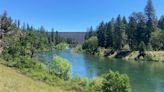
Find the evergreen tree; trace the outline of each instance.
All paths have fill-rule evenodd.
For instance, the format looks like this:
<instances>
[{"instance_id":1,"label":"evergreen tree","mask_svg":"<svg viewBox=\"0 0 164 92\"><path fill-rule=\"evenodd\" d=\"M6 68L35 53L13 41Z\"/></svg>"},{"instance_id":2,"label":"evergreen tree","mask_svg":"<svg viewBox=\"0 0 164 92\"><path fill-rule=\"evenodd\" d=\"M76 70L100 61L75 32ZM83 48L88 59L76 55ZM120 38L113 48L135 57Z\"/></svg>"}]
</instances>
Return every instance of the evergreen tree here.
<instances>
[{"instance_id":1,"label":"evergreen tree","mask_svg":"<svg viewBox=\"0 0 164 92\"><path fill-rule=\"evenodd\" d=\"M101 22L97 29L97 32L98 44L100 47L104 47L105 45L105 33L106 27L104 23L105 22Z\"/></svg>"},{"instance_id":2,"label":"evergreen tree","mask_svg":"<svg viewBox=\"0 0 164 92\"><path fill-rule=\"evenodd\" d=\"M145 16L147 28L146 29L147 31L146 35L147 39L146 44L148 44L150 40L151 34L151 32L155 31L157 27L157 21L155 13L155 10L153 6L152 0L148 0L147 4L145 8Z\"/></svg>"},{"instance_id":3,"label":"evergreen tree","mask_svg":"<svg viewBox=\"0 0 164 92\"><path fill-rule=\"evenodd\" d=\"M138 12L140 13L137 13L137 22L138 22L137 26L137 30L134 32L135 36L136 46L137 46L142 42L145 44L149 42L147 42L148 40L146 28L145 18L142 12Z\"/></svg>"},{"instance_id":4,"label":"evergreen tree","mask_svg":"<svg viewBox=\"0 0 164 92\"><path fill-rule=\"evenodd\" d=\"M54 36L54 29L52 27L51 34L51 42L54 43L55 43Z\"/></svg>"},{"instance_id":5,"label":"evergreen tree","mask_svg":"<svg viewBox=\"0 0 164 92\"><path fill-rule=\"evenodd\" d=\"M26 28L26 24L24 22L21 28L23 30L21 31L26 31L27 29Z\"/></svg>"},{"instance_id":6,"label":"evergreen tree","mask_svg":"<svg viewBox=\"0 0 164 92\"><path fill-rule=\"evenodd\" d=\"M134 31L135 32L137 28L137 22L135 17L135 13L133 13L129 18L128 31L127 32L128 38L128 42L131 49L131 50L135 50L136 46L135 42L136 42L137 39L135 39Z\"/></svg>"},{"instance_id":7,"label":"evergreen tree","mask_svg":"<svg viewBox=\"0 0 164 92\"><path fill-rule=\"evenodd\" d=\"M0 29L3 30L5 32L11 31L10 30L10 28L12 24L12 21L10 17L8 17L6 10L1 17L0 20L0 26L1 24Z\"/></svg>"},{"instance_id":8,"label":"evergreen tree","mask_svg":"<svg viewBox=\"0 0 164 92\"><path fill-rule=\"evenodd\" d=\"M92 26L91 26L88 30L85 36L85 40L88 40L90 37L95 36Z\"/></svg>"},{"instance_id":9,"label":"evergreen tree","mask_svg":"<svg viewBox=\"0 0 164 92\"><path fill-rule=\"evenodd\" d=\"M122 21L124 24L128 24L128 23L125 16L124 16L122 20Z\"/></svg>"},{"instance_id":10,"label":"evergreen tree","mask_svg":"<svg viewBox=\"0 0 164 92\"><path fill-rule=\"evenodd\" d=\"M20 24L20 20L18 20L17 23L17 27L20 28L21 22Z\"/></svg>"},{"instance_id":11,"label":"evergreen tree","mask_svg":"<svg viewBox=\"0 0 164 92\"><path fill-rule=\"evenodd\" d=\"M114 26L113 22L110 21L107 25L107 29L105 35L105 45L106 49L108 47L113 47L113 38Z\"/></svg>"},{"instance_id":12,"label":"evergreen tree","mask_svg":"<svg viewBox=\"0 0 164 92\"><path fill-rule=\"evenodd\" d=\"M56 31L55 34L55 45L56 45L60 43L60 37L58 31Z\"/></svg>"},{"instance_id":13,"label":"evergreen tree","mask_svg":"<svg viewBox=\"0 0 164 92\"><path fill-rule=\"evenodd\" d=\"M114 37L115 38L114 43L114 48L118 50L122 49L125 45L126 43L127 38L126 33L126 27L122 21L122 19L120 15L119 15L116 20L115 24L115 28Z\"/></svg>"},{"instance_id":14,"label":"evergreen tree","mask_svg":"<svg viewBox=\"0 0 164 92\"><path fill-rule=\"evenodd\" d=\"M164 15L162 16L161 16L158 23L158 27L163 30L164 30Z\"/></svg>"}]
</instances>

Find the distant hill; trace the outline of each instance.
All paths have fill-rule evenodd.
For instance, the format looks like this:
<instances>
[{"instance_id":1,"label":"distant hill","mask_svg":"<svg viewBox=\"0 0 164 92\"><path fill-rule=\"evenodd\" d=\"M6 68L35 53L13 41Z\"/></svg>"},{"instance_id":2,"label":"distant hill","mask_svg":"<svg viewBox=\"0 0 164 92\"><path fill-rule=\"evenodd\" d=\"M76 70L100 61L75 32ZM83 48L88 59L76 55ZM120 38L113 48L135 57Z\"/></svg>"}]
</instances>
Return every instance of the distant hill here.
<instances>
[{"instance_id":1,"label":"distant hill","mask_svg":"<svg viewBox=\"0 0 164 92\"><path fill-rule=\"evenodd\" d=\"M77 42L78 40L78 43L82 44L85 40L85 36L86 32L59 32L59 35L64 38L72 38L76 40Z\"/></svg>"}]
</instances>

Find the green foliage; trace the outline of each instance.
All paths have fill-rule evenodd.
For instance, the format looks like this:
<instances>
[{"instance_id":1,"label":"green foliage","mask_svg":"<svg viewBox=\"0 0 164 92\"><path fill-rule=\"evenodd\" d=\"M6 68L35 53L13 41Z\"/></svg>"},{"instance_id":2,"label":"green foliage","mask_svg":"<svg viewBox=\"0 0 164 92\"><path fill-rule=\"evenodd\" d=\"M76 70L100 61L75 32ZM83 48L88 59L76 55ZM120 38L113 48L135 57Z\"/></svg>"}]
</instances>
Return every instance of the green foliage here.
<instances>
[{"instance_id":1,"label":"green foliage","mask_svg":"<svg viewBox=\"0 0 164 92\"><path fill-rule=\"evenodd\" d=\"M85 36L85 40L88 40L90 37L95 36L96 36L95 32L93 30L92 25L87 31L87 32Z\"/></svg>"},{"instance_id":2,"label":"green foliage","mask_svg":"<svg viewBox=\"0 0 164 92\"><path fill-rule=\"evenodd\" d=\"M97 29L97 36L98 42L98 46L103 47L104 47L105 43L105 37L106 25L105 26L104 22L101 22Z\"/></svg>"},{"instance_id":3,"label":"green foliage","mask_svg":"<svg viewBox=\"0 0 164 92\"><path fill-rule=\"evenodd\" d=\"M140 52L145 52L146 50L146 46L143 41L139 44L139 48L138 48Z\"/></svg>"},{"instance_id":4,"label":"green foliage","mask_svg":"<svg viewBox=\"0 0 164 92\"><path fill-rule=\"evenodd\" d=\"M122 75L117 72L115 73L111 71L105 75L104 78L103 82L102 83L103 87L102 85L102 91L105 92L131 92L130 88L129 81L128 77L126 75Z\"/></svg>"},{"instance_id":5,"label":"green foliage","mask_svg":"<svg viewBox=\"0 0 164 92\"><path fill-rule=\"evenodd\" d=\"M3 30L6 34L6 32L11 31L12 23L12 21L10 17L8 17L6 10L1 17L0 20L0 26L1 24L0 29Z\"/></svg>"},{"instance_id":6,"label":"green foliage","mask_svg":"<svg viewBox=\"0 0 164 92\"><path fill-rule=\"evenodd\" d=\"M95 54L96 50L97 52L98 45L98 41L97 37L94 36L84 42L83 47L82 47L85 51L86 49L86 52L91 54Z\"/></svg>"},{"instance_id":7,"label":"green foliage","mask_svg":"<svg viewBox=\"0 0 164 92\"><path fill-rule=\"evenodd\" d=\"M163 30L164 30L164 15L162 15L159 20L158 23L158 27Z\"/></svg>"},{"instance_id":8,"label":"green foliage","mask_svg":"<svg viewBox=\"0 0 164 92\"><path fill-rule=\"evenodd\" d=\"M146 35L147 35L146 38L147 36L146 43L146 44L150 42L151 34L151 32L154 32L157 28L157 21L155 13L155 11L152 0L148 0L147 4L145 8L145 12L143 13L145 13L146 25L147 25L146 30L147 30Z\"/></svg>"},{"instance_id":9,"label":"green foliage","mask_svg":"<svg viewBox=\"0 0 164 92\"><path fill-rule=\"evenodd\" d=\"M152 47L151 43L148 43L146 50L149 51L153 51L153 47Z\"/></svg>"},{"instance_id":10,"label":"green foliage","mask_svg":"<svg viewBox=\"0 0 164 92\"><path fill-rule=\"evenodd\" d=\"M162 30L157 30L154 32L152 32L151 37L151 41L150 39L151 43L151 44L154 50L159 51L157 50L162 50L164 46L164 31Z\"/></svg>"},{"instance_id":11,"label":"green foliage","mask_svg":"<svg viewBox=\"0 0 164 92\"><path fill-rule=\"evenodd\" d=\"M131 50L135 50L136 46L136 42L137 40L135 36L136 35L135 32L137 28L137 21L135 20L137 20L135 16L135 13L133 13L129 18L128 31L127 29L128 41L129 45L131 49Z\"/></svg>"},{"instance_id":12,"label":"green foliage","mask_svg":"<svg viewBox=\"0 0 164 92\"><path fill-rule=\"evenodd\" d=\"M62 50L68 48L70 46L66 43L61 43L57 44L54 48L58 50Z\"/></svg>"},{"instance_id":13,"label":"green foliage","mask_svg":"<svg viewBox=\"0 0 164 92\"><path fill-rule=\"evenodd\" d=\"M78 43L75 39L71 38L67 38L66 41L67 44L72 44L77 45Z\"/></svg>"},{"instance_id":14,"label":"green foliage","mask_svg":"<svg viewBox=\"0 0 164 92\"><path fill-rule=\"evenodd\" d=\"M119 50L121 50L124 46L126 43L127 38L126 31L126 27L123 22L121 16L119 15L116 20L115 25L114 38L115 36L114 43L114 47L113 45L114 49Z\"/></svg>"},{"instance_id":15,"label":"green foliage","mask_svg":"<svg viewBox=\"0 0 164 92\"><path fill-rule=\"evenodd\" d=\"M149 51L156 50L162 50L164 49L163 42L164 44L163 39L164 39L163 32L158 30L162 29L163 31L164 27L164 18L162 15L159 21L156 17L155 11L152 0L148 0L147 4L145 8L144 12L135 12L129 17L129 21L126 20L126 17L122 17L119 15L115 20L114 18L110 21L106 23L102 22L101 22L95 30L96 34L94 35L97 36L98 40L98 46L104 48L108 48L116 50L128 50L137 51L141 50L141 45L145 44L145 50ZM87 40L90 38L93 31L92 27L89 32L86 35ZM157 26L157 22L158 24L158 29ZM91 54L93 54L92 52ZM142 47L143 49L143 46Z\"/></svg>"},{"instance_id":16,"label":"green foliage","mask_svg":"<svg viewBox=\"0 0 164 92\"><path fill-rule=\"evenodd\" d=\"M81 45L77 45L74 49L73 47L73 51L77 53L83 52L83 50Z\"/></svg>"},{"instance_id":17,"label":"green foliage","mask_svg":"<svg viewBox=\"0 0 164 92\"><path fill-rule=\"evenodd\" d=\"M23 34L24 33L20 33L20 35L11 36L9 37L10 36L5 36L5 38L3 39L6 43L7 45L4 49L4 50L3 54L7 54L7 53L13 56L13 57L18 56L25 56L27 55L33 57L34 53L35 53L40 50L42 50L47 47L47 41L44 35L45 34L38 33L40 32L34 32L30 31L25 33ZM16 34L18 34L17 32Z\"/></svg>"},{"instance_id":18,"label":"green foliage","mask_svg":"<svg viewBox=\"0 0 164 92\"><path fill-rule=\"evenodd\" d=\"M72 88L78 91L79 92L79 91L82 92L131 92L129 81L128 77L126 75L122 75L117 72L114 72L110 71L110 72L106 74L102 77L98 77L91 79L93 80L88 80L87 78L83 78L75 77L71 80L71 85L69 85L73 87Z\"/></svg>"},{"instance_id":19,"label":"green foliage","mask_svg":"<svg viewBox=\"0 0 164 92\"><path fill-rule=\"evenodd\" d=\"M114 29L114 25L113 21L109 22L107 25L107 29L105 35L106 33L105 38L105 46L106 48L111 47L113 47L113 39L114 39L113 35Z\"/></svg>"},{"instance_id":20,"label":"green foliage","mask_svg":"<svg viewBox=\"0 0 164 92\"><path fill-rule=\"evenodd\" d=\"M57 30L55 33L55 37L54 42L55 40L55 45L57 45L62 42L63 39L61 38Z\"/></svg>"},{"instance_id":21,"label":"green foliage","mask_svg":"<svg viewBox=\"0 0 164 92\"><path fill-rule=\"evenodd\" d=\"M53 72L61 78L67 80L71 77L71 64L69 64L68 60L62 58L58 56L54 56L53 60L50 65L50 68L52 72Z\"/></svg>"},{"instance_id":22,"label":"green foliage","mask_svg":"<svg viewBox=\"0 0 164 92\"><path fill-rule=\"evenodd\" d=\"M102 83L104 79L103 77L95 77L97 78L93 78L90 83L88 89L89 87L88 92L103 92L102 89L103 84Z\"/></svg>"}]
</instances>

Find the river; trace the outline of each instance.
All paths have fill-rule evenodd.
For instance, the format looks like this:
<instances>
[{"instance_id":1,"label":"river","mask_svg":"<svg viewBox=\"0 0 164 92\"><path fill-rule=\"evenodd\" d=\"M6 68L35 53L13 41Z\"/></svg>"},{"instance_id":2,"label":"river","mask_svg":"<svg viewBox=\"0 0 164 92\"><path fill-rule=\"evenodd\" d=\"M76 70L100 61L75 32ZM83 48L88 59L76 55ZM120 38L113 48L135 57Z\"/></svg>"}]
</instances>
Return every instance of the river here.
<instances>
[{"instance_id":1,"label":"river","mask_svg":"<svg viewBox=\"0 0 164 92\"><path fill-rule=\"evenodd\" d=\"M91 78L102 75L102 74L106 73L110 70L117 71L122 74L126 73L129 77L132 90L132 92L164 92L164 63L150 62L144 62L128 61L116 59L111 59L100 57L93 56L84 54L74 53L69 49L65 49L67 50L59 51L43 52L39 54L38 53L39 58L45 62L51 61L54 55L58 55L69 60L69 61L72 65L72 72L73 76L87 77L91 79Z\"/></svg>"}]
</instances>

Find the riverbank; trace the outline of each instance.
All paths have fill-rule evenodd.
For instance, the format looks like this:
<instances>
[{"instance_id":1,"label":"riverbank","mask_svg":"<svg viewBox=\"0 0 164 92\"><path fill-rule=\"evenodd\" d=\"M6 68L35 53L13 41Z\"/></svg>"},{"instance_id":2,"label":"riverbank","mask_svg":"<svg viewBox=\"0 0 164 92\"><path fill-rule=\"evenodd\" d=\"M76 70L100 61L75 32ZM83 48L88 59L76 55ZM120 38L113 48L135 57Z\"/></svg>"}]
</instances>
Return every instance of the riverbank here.
<instances>
[{"instance_id":1,"label":"riverbank","mask_svg":"<svg viewBox=\"0 0 164 92\"><path fill-rule=\"evenodd\" d=\"M129 76L130 82L132 88L132 92L149 92L154 91L152 92L164 91L162 85L163 83L164 82L160 82L164 80L163 78L164 74L163 76L164 63L160 62L156 63L157 62L146 62L140 61L142 62L137 62L133 60L127 60L110 58L106 58L98 56L91 55L83 53L76 53L71 51L71 49L64 49L66 50L54 51L42 53L39 54L40 58L41 58L45 61L49 61L53 60L51 59L53 55L57 55L61 57L65 58L69 61L72 66L72 75L75 76L86 77L90 79L94 78L95 77L100 76L107 73L109 70L118 71L122 74L126 74L125 73ZM100 83L99 80L98 83ZM159 86L160 84L161 86ZM151 85L151 89L150 87ZM139 80L141 81L138 81Z\"/></svg>"},{"instance_id":2,"label":"riverbank","mask_svg":"<svg viewBox=\"0 0 164 92\"><path fill-rule=\"evenodd\" d=\"M101 48L97 48L99 49L95 52L95 54L93 55L101 57L114 58L128 60L133 60L148 61L163 62L164 62L164 51L145 51L145 55L144 56L140 56L140 55L139 51L114 51L110 49ZM82 49L82 48L80 45L78 46L72 50L73 52L80 53L85 53L90 54L86 52L88 51Z\"/></svg>"}]
</instances>

